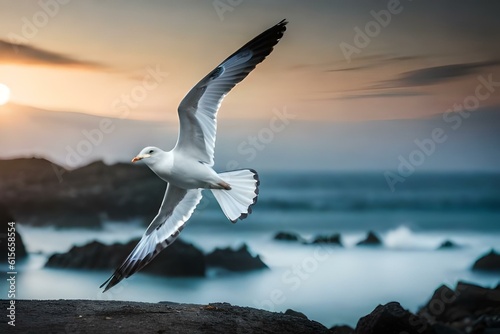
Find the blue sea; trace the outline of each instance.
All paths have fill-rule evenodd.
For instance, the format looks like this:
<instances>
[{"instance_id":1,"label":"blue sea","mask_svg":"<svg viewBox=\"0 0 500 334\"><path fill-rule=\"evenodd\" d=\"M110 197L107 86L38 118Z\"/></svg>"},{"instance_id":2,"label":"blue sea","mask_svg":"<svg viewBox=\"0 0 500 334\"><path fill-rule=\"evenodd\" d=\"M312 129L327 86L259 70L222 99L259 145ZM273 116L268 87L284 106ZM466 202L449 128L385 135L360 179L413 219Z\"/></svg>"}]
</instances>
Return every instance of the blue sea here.
<instances>
[{"instance_id":1,"label":"blue sea","mask_svg":"<svg viewBox=\"0 0 500 334\"><path fill-rule=\"evenodd\" d=\"M500 174L486 173L423 173L411 175L392 192L382 172L364 173L289 173L270 172L261 174L260 196L252 215L236 224L228 222L208 192L180 237L207 252L217 247L238 247L245 242L271 269L246 273L209 272L207 278L167 278L138 273L104 294L97 288L113 271L99 271L48 269L42 268L47 258L53 252L64 252L74 245L82 245L92 240L99 240L106 243L125 242L142 234L145 229L139 220L106 222L104 230L37 228L18 224L18 228L31 254L27 260L18 264L17 298L22 299L95 299L155 302L164 301L191 303L228 302L235 305L256 307L274 311L284 311L289 308L305 313L308 317L325 325L344 324L355 326L358 319L370 312L378 305L395 300L411 311L415 311L427 301L442 283L453 287L460 280L491 287L500 283L500 273L492 274L474 272L469 270L476 259L493 248L500 252ZM277 231L288 231L301 234L304 238L341 233L345 247L306 245L272 240ZM385 244L381 247L356 247L356 243L364 238L369 230L375 231ZM436 250L445 239L461 245L458 249Z\"/></svg>"}]
</instances>

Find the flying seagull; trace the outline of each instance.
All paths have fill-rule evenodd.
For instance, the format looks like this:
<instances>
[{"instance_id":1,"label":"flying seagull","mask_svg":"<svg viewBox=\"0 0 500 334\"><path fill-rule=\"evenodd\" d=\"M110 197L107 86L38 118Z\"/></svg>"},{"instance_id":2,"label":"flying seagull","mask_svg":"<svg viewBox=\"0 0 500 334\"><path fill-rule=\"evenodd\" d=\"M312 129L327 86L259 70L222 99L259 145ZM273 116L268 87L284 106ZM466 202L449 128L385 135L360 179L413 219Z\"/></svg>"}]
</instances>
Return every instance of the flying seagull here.
<instances>
[{"instance_id":1,"label":"flying seagull","mask_svg":"<svg viewBox=\"0 0 500 334\"><path fill-rule=\"evenodd\" d=\"M260 63L270 54L285 32L287 21L283 20L250 41L216 67L188 92L178 107L178 114L180 122L180 131L176 145L172 150L167 152L152 146L144 148L131 162L136 162L142 160L156 175L167 183L166 191L158 213L152 221L135 248L107 281L99 287L106 286L103 293L143 268L164 249L174 242L179 235L201 199L203 189L210 189L227 218L234 223L239 219L245 219L251 212L251 208L257 201L259 181L258 173L252 169L244 169L220 173L214 172L214 150L216 134L216 115L223 99L234 86L241 81Z\"/></svg>"}]
</instances>

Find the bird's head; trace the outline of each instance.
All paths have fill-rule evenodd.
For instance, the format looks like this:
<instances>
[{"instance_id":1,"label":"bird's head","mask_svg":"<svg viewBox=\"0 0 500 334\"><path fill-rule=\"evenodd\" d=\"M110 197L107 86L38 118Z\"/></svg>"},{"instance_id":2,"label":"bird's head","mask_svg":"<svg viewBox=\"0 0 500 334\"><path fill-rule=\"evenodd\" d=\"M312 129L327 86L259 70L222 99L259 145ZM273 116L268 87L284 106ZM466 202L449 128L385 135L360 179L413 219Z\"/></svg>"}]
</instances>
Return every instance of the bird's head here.
<instances>
[{"instance_id":1,"label":"bird's head","mask_svg":"<svg viewBox=\"0 0 500 334\"><path fill-rule=\"evenodd\" d=\"M146 147L140 151L140 153L132 159L133 164L134 163L143 159L146 164L154 163L159 157L163 151L160 149L156 147L148 146L150 147Z\"/></svg>"}]
</instances>

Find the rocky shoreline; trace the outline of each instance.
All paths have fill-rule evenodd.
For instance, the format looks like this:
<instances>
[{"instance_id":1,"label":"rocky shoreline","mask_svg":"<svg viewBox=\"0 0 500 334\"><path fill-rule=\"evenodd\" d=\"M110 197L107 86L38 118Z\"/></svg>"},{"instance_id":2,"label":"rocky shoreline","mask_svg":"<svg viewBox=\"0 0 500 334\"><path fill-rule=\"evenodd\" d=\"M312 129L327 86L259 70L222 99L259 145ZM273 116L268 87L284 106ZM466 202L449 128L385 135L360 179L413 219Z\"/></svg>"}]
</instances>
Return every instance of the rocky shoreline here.
<instances>
[{"instance_id":1,"label":"rocky shoreline","mask_svg":"<svg viewBox=\"0 0 500 334\"><path fill-rule=\"evenodd\" d=\"M18 300L16 304L16 322L15 331L21 333L64 333L68 334L79 333L233 333L329 333L328 329L319 323L299 317L276 313L245 307L239 307L224 303L217 303L205 305L166 303L149 303L114 301L69 300ZM1 319L2 333L6 333L7 324L5 319ZM1 307L5 310L8 302L1 300Z\"/></svg>"},{"instance_id":2,"label":"rocky shoreline","mask_svg":"<svg viewBox=\"0 0 500 334\"><path fill-rule=\"evenodd\" d=\"M8 316L0 321L3 334L6 328L21 333L165 333L321 333L344 334L484 334L500 333L500 285L492 289L466 283L459 282L454 290L444 285L436 290L426 305L415 314L411 313L396 302L376 306L370 314L361 317L354 328L344 325L338 325L328 328L317 322L308 319L306 315L290 309L283 313L271 312L248 307L233 306L227 303L213 303L206 305L180 304L168 302L150 303L92 300L15 300L15 328L7 323L12 320ZM9 301L0 300L1 308L5 310L10 306Z\"/></svg>"},{"instance_id":3,"label":"rocky shoreline","mask_svg":"<svg viewBox=\"0 0 500 334\"><path fill-rule=\"evenodd\" d=\"M360 318L354 328L340 324L329 329L317 322L312 321L298 311L288 310L283 314L222 303L204 305L91 300L16 300L14 306L15 319L9 318L11 301L0 300L0 305L8 315L0 317L0 333L10 332L14 327L9 326L9 321L15 321L15 330L21 333L135 333L139 332L166 333L318 333L355 334L375 333L388 334L491 334L500 333L500 285L492 289L461 282L453 289L443 285L437 289L427 303L413 314L396 301L374 306L372 312ZM145 168L133 168L125 163L110 166L97 162L73 171L65 171L43 159L20 159L3 163L3 172L0 178L0 192L5 205L0 205L0 223L6 231L7 223L17 218L24 224L43 226L101 228L103 219L139 217L149 222L148 214L156 211L159 204L149 200L144 194L146 188L154 192L160 200L164 189ZM258 255L254 255L245 245L238 249L224 248L205 254L194 246L178 240L145 269L145 273L167 276L205 276L207 267L237 272L267 268ZM72 248L65 253L53 254L47 261L46 267L81 269L114 270L136 245L137 239L123 244L106 245L96 241ZM274 238L276 242L297 243L307 247L319 244L330 247L345 247L341 233L333 233L306 238L294 232L278 232ZM500 274L500 254L492 250L478 257L469 269ZM386 240L370 230L364 239L356 243L355 247L386 247ZM15 233L18 260L28 256L20 235ZM467 246L447 239L438 249L445 251ZM6 244L7 233L0 237L1 253L7 254ZM130 177L141 182L130 183ZM332 318L337 310L332 309ZM57 178L64 177L64 183Z\"/></svg>"}]
</instances>

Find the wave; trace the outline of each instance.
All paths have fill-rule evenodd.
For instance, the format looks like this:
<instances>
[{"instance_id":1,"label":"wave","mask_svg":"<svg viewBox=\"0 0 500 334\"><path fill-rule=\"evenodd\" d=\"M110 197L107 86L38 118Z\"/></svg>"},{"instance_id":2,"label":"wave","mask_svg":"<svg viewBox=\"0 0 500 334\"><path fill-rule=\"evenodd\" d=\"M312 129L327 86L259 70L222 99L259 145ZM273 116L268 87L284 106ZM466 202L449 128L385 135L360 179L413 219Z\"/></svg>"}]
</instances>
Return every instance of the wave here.
<instances>
[{"instance_id":1,"label":"wave","mask_svg":"<svg viewBox=\"0 0 500 334\"><path fill-rule=\"evenodd\" d=\"M387 248L402 249L436 249L445 240L445 236L437 234L432 235L428 234L420 234L413 231L408 225L402 225L394 229L388 231L383 238L385 244Z\"/></svg>"},{"instance_id":2,"label":"wave","mask_svg":"<svg viewBox=\"0 0 500 334\"><path fill-rule=\"evenodd\" d=\"M299 198L287 197L275 198L266 198L265 195L260 197L258 206L260 210L266 209L271 210L296 211L366 211L389 210L434 211L483 211L500 212L500 198L495 198L452 196L442 196L438 197L427 194L414 195L406 197L396 196L385 196L381 194L378 196L367 196L363 193L356 196L337 196L321 197L309 196L305 194Z\"/></svg>"},{"instance_id":3,"label":"wave","mask_svg":"<svg viewBox=\"0 0 500 334\"><path fill-rule=\"evenodd\" d=\"M500 174L449 174L442 173L415 175L407 179L392 192L382 174L360 174L339 173L335 174L321 174L275 175L271 178L262 177L259 205L260 209L296 211L360 211L381 210L450 211L469 211L478 210L500 212Z\"/></svg>"}]
</instances>

